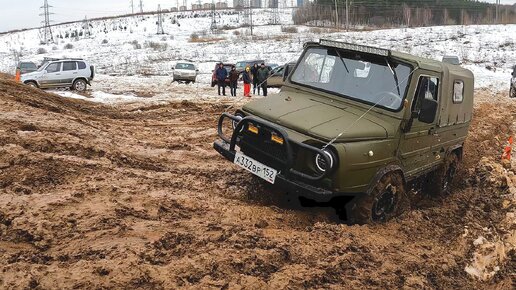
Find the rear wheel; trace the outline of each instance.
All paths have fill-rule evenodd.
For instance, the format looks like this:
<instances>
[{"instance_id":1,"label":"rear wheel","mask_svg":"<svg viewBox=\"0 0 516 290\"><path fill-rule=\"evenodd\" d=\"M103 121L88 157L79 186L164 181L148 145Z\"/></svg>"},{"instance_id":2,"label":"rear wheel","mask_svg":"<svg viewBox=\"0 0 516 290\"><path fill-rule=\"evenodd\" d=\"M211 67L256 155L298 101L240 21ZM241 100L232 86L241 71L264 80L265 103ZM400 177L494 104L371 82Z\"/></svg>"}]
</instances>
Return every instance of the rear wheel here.
<instances>
[{"instance_id":1,"label":"rear wheel","mask_svg":"<svg viewBox=\"0 0 516 290\"><path fill-rule=\"evenodd\" d=\"M510 98L516 98L516 89L511 85L510 91L509 94Z\"/></svg>"},{"instance_id":2,"label":"rear wheel","mask_svg":"<svg viewBox=\"0 0 516 290\"><path fill-rule=\"evenodd\" d=\"M77 91L79 92L83 92L85 91L87 86L86 81L80 79L75 81L72 87L72 89Z\"/></svg>"},{"instance_id":3,"label":"rear wheel","mask_svg":"<svg viewBox=\"0 0 516 290\"><path fill-rule=\"evenodd\" d=\"M396 173L390 173L383 176L370 193L369 195L362 197L356 201L352 208L352 215L356 222L360 224L370 224L379 223L387 221L393 217L398 213L400 202L405 193L404 183L402 177Z\"/></svg>"},{"instance_id":4,"label":"rear wheel","mask_svg":"<svg viewBox=\"0 0 516 290\"><path fill-rule=\"evenodd\" d=\"M429 174L429 179L427 183L428 187L428 192L433 195L442 196L451 194L453 187L453 180L458 170L459 164L459 159L456 153L452 153L447 156L445 161L443 165L438 169L432 173Z\"/></svg>"}]
</instances>

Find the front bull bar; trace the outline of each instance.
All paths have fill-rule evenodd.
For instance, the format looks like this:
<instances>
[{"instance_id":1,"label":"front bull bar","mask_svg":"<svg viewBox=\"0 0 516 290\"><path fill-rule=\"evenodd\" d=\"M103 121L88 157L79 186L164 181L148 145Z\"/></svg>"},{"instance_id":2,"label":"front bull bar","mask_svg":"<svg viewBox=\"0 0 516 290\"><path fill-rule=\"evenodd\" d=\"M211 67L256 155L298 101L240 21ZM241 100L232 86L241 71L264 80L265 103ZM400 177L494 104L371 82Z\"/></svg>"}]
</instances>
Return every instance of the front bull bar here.
<instances>
[{"instance_id":1,"label":"front bull bar","mask_svg":"<svg viewBox=\"0 0 516 290\"><path fill-rule=\"evenodd\" d=\"M330 157L320 148L296 141L288 138L288 134L285 130L270 122L254 116L238 117L225 112L220 117L218 123L218 136L229 145L229 151L233 157L236 152L236 146L239 139L239 134L247 124L252 123L260 127L265 127L279 136L285 141L283 145L286 151L287 160L283 164L287 174L291 175L314 182L319 181L323 179L333 172L336 166L336 162L332 163ZM301 172L293 168L294 162L292 143L300 148L319 154L330 167L316 175L312 175ZM237 122L232 134L231 139L225 136L222 129L223 123L226 118L231 120ZM228 155L224 155L228 158Z\"/></svg>"}]
</instances>

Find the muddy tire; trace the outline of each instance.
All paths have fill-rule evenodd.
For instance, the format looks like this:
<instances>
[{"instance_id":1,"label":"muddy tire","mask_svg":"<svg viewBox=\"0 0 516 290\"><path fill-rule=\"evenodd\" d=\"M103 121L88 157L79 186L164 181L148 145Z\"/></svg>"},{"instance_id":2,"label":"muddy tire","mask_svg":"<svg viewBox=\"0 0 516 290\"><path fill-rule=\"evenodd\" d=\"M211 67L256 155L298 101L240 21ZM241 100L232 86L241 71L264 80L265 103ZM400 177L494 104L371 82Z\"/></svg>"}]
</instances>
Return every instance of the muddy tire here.
<instances>
[{"instance_id":1,"label":"muddy tire","mask_svg":"<svg viewBox=\"0 0 516 290\"><path fill-rule=\"evenodd\" d=\"M87 86L87 85L86 81L82 79L79 79L75 81L72 86L72 89L79 92L84 92L86 90Z\"/></svg>"},{"instance_id":2,"label":"muddy tire","mask_svg":"<svg viewBox=\"0 0 516 290\"><path fill-rule=\"evenodd\" d=\"M425 191L432 195L439 196L445 196L451 194L453 187L453 180L458 170L459 163L459 159L456 153L452 153L447 156L445 161L443 165L438 169L432 173L429 174L428 179L426 183L426 187L427 187Z\"/></svg>"},{"instance_id":3,"label":"muddy tire","mask_svg":"<svg viewBox=\"0 0 516 290\"><path fill-rule=\"evenodd\" d=\"M34 88L39 88L36 82L33 81L29 81L25 83L27 85Z\"/></svg>"},{"instance_id":4,"label":"muddy tire","mask_svg":"<svg viewBox=\"0 0 516 290\"><path fill-rule=\"evenodd\" d=\"M515 88L511 86L509 94L510 99L511 98L516 98L516 90Z\"/></svg>"},{"instance_id":5,"label":"muddy tire","mask_svg":"<svg viewBox=\"0 0 516 290\"><path fill-rule=\"evenodd\" d=\"M381 223L389 220L399 213L399 206L402 199L405 195L405 189L402 177L398 174L394 173L390 173L383 176L370 193L356 200L352 207L351 214L354 222L360 224L370 224Z\"/></svg>"}]
</instances>

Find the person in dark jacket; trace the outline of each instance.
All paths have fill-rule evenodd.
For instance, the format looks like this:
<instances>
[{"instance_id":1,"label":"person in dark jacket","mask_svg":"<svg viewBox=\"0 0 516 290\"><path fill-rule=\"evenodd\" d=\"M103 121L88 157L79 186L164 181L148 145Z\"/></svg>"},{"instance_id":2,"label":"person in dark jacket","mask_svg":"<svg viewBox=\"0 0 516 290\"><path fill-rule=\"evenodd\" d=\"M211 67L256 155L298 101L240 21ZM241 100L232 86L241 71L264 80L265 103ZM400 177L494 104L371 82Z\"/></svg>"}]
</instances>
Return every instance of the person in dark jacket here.
<instances>
[{"instance_id":1,"label":"person in dark jacket","mask_svg":"<svg viewBox=\"0 0 516 290\"><path fill-rule=\"evenodd\" d=\"M252 79L250 66L247 66L243 72L242 73L242 79L244 83L244 97L250 97L250 90Z\"/></svg>"},{"instance_id":2,"label":"person in dark jacket","mask_svg":"<svg viewBox=\"0 0 516 290\"><path fill-rule=\"evenodd\" d=\"M259 68L258 64L255 63L251 69L251 73L253 82L253 92L254 96L256 94L256 90L258 90L258 95L260 95L260 88L258 78L258 72Z\"/></svg>"},{"instance_id":3,"label":"person in dark jacket","mask_svg":"<svg viewBox=\"0 0 516 290\"><path fill-rule=\"evenodd\" d=\"M236 92L237 88L238 80L240 76L240 75L236 70L235 66L232 66L231 70L229 74L230 88L231 92L231 96L236 96Z\"/></svg>"},{"instance_id":4,"label":"person in dark jacket","mask_svg":"<svg viewBox=\"0 0 516 290\"><path fill-rule=\"evenodd\" d=\"M257 77L259 84L261 87L263 92L263 96L267 96L267 80L270 74L270 69L267 67L266 67L264 63L261 63L261 65L257 73Z\"/></svg>"},{"instance_id":5,"label":"person in dark jacket","mask_svg":"<svg viewBox=\"0 0 516 290\"><path fill-rule=\"evenodd\" d=\"M222 89L222 93L225 97L225 89L226 85L225 80L227 78L228 74L227 70L224 67L223 63L221 62L215 73L217 81L218 89L218 94L220 97L221 93L221 87Z\"/></svg>"}]
</instances>

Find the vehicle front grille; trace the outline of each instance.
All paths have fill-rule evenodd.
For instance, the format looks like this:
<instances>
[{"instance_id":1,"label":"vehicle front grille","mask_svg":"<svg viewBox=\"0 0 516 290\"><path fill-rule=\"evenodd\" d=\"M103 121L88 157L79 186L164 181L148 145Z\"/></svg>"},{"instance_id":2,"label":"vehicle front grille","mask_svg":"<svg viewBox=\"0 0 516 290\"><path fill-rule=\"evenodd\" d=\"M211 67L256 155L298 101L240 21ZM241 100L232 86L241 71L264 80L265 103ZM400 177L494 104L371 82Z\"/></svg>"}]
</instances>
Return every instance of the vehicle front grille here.
<instances>
[{"instance_id":1,"label":"vehicle front grille","mask_svg":"<svg viewBox=\"0 0 516 290\"><path fill-rule=\"evenodd\" d=\"M239 146L244 153L252 158L278 170L282 170L286 167L288 160L287 152L285 143L282 145L272 141L271 139L272 131L263 127L259 128L259 133L257 134L247 131L247 125L239 136ZM293 148L293 154L294 152L293 160L295 160L295 148Z\"/></svg>"}]
</instances>

